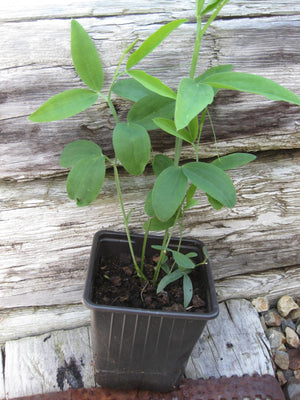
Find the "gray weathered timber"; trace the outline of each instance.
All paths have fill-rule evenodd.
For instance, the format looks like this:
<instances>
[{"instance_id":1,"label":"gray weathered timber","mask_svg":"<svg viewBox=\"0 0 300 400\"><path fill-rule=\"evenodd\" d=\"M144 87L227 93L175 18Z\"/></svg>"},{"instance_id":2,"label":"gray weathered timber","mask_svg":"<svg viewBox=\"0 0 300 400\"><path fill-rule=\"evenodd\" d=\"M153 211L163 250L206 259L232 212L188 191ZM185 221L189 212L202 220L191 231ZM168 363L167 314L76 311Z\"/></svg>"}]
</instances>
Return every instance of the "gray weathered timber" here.
<instances>
[{"instance_id":1,"label":"gray weathered timber","mask_svg":"<svg viewBox=\"0 0 300 400\"><path fill-rule=\"evenodd\" d=\"M2 352L2 348L0 346L0 400L5 399L5 392L4 379L4 375L3 366L4 364Z\"/></svg>"},{"instance_id":2,"label":"gray weathered timber","mask_svg":"<svg viewBox=\"0 0 300 400\"><path fill-rule=\"evenodd\" d=\"M111 175L103 188L103 192L91 206L84 208L79 208L67 198L65 191L65 179L48 179L29 182L7 182L2 193L3 205L1 219L0 243L2 244L2 261L0 265L0 308L80 303L93 233L100 229L110 229L123 230L113 181ZM187 219L184 228L184 236L202 239L207 246L211 257L211 263L215 280L250 273L256 273L300 264L298 247L299 241L299 191L298 186L300 170L299 150L286 153L260 155L256 161L247 166L231 171L230 175L237 186L238 202L233 210L223 209L216 213L209 206L205 195L198 193L199 205L186 214ZM132 229L143 219L143 201L154 180L153 176L147 171L148 179L147 183L143 176L131 179L122 173L121 179L124 191L124 199L127 212L133 208L131 225ZM280 289L282 282L274 280L273 290ZM298 279L293 290L300 287L300 280ZM243 295L248 292L240 288ZM245 279L243 287L248 287Z\"/></svg>"},{"instance_id":3,"label":"gray weathered timber","mask_svg":"<svg viewBox=\"0 0 300 400\"><path fill-rule=\"evenodd\" d=\"M76 388L81 382L84 387L90 387L94 385L91 363L92 359L89 327L64 331L56 331L40 336L26 338L7 342L5 346L6 353L5 370L5 382L8 399L15 397L68 389L70 387ZM261 326L258 314L250 303L244 300L233 300L228 302L220 304L220 315L216 320L208 322L207 327L196 345L186 368L186 377L196 379L201 377L206 378L212 376L219 377L223 375L230 376L256 373L260 375L267 374L274 375L268 342ZM212 335L217 339L214 341ZM79 373L75 374L76 369Z\"/></svg>"},{"instance_id":4,"label":"gray weathered timber","mask_svg":"<svg viewBox=\"0 0 300 400\"><path fill-rule=\"evenodd\" d=\"M136 4L119 1L117 5L109 3L104 7L92 1L80 8L77 2L74 6L56 7L47 2L42 7L35 4L25 10L23 6L14 8L5 6L0 21L0 47L6 49L0 61L0 90L1 94L0 115L1 143L0 178L21 180L60 174L58 159L64 145L76 139L91 139L100 144L106 154L112 155L111 137L113 121L108 109L102 102L87 111L65 121L41 124L27 122L27 116L52 95L67 89L82 86L72 64L70 52L70 17L76 16L92 36L103 59L106 91L124 47L124 42L129 43L138 37L144 39L162 24L176 17L186 16L190 22L182 26L160 47L140 65L176 89L181 76L187 76L195 29L192 2L183 0L170 6L170 2L151 2L151 8L141 1ZM256 73L273 79L300 94L300 67L298 47L300 36L300 0L274 6L273 2L234 2L223 9L225 19L215 21L203 43L199 72L210 66L226 63L233 63L237 71ZM221 91L211 110L222 154L235 150L249 150L256 151L283 148L295 148L299 146L299 110L297 106L271 102L257 96ZM210 157L216 153L209 124L205 128L200 157ZM172 147L173 139L157 132L152 135L154 149L167 151ZM122 102L116 96L113 101L121 110L122 120L130 106L129 102ZM191 157L191 148L187 147L184 152L184 157Z\"/></svg>"},{"instance_id":5,"label":"gray weathered timber","mask_svg":"<svg viewBox=\"0 0 300 400\"><path fill-rule=\"evenodd\" d=\"M5 389L8 399L41 393L56 392L70 388L91 387L95 387L94 373L92 365L92 354L89 328L84 327L78 329L57 331L39 336L25 338L15 341L10 341L5 344L5 350L6 354L5 363Z\"/></svg>"},{"instance_id":6,"label":"gray weathered timber","mask_svg":"<svg viewBox=\"0 0 300 400\"><path fill-rule=\"evenodd\" d=\"M187 365L186 370L186 375L194 379L225 376L229 377L234 375L241 376L244 374L252 375L256 373L260 375L269 374L274 375L274 371L271 357L270 346L261 325L257 312L250 303L244 300L231 300L220 304L220 314L216 319L208 322L203 334L195 346Z\"/></svg>"}]
</instances>

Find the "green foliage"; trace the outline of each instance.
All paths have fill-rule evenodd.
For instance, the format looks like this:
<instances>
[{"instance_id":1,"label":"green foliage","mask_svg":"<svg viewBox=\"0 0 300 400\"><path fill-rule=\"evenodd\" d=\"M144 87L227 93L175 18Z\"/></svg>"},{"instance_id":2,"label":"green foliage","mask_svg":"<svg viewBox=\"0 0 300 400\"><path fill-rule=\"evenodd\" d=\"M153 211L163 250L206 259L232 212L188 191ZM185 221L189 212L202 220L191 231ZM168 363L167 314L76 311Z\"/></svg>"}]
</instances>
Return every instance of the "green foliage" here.
<instances>
[{"instance_id":1,"label":"green foliage","mask_svg":"<svg viewBox=\"0 0 300 400\"><path fill-rule=\"evenodd\" d=\"M187 21L186 19L179 19L181 20L176 20L169 23L163 26L145 40L142 44L129 58L126 65L127 71L138 63L155 49L163 40L167 38L167 36L177 28L183 23Z\"/></svg>"},{"instance_id":2,"label":"green foliage","mask_svg":"<svg viewBox=\"0 0 300 400\"><path fill-rule=\"evenodd\" d=\"M214 92L211 86L207 85L208 84L199 83L192 79L188 78L184 78L179 85L177 96L175 111L175 121L176 129L179 130L186 127L191 121L191 120L207 107L208 105L212 103L214 96Z\"/></svg>"},{"instance_id":3,"label":"green foliage","mask_svg":"<svg viewBox=\"0 0 300 400\"><path fill-rule=\"evenodd\" d=\"M98 98L98 94L91 90L87 89L73 89L60 93L52 97L48 100L32 114L29 118L30 121L35 122L49 122L53 121L60 120L70 117L77 114L86 109L92 105L96 102Z\"/></svg>"},{"instance_id":4,"label":"green foliage","mask_svg":"<svg viewBox=\"0 0 300 400\"><path fill-rule=\"evenodd\" d=\"M152 130L157 129L157 125L154 123L154 119L160 117L168 118L172 118L174 114L175 102L173 99L167 98L154 93L143 97L137 101L129 111L127 118L128 122L131 122L139 124L148 130Z\"/></svg>"},{"instance_id":5,"label":"green foliage","mask_svg":"<svg viewBox=\"0 0 300 400\"><path fill-rule=\"evenodd\" d=\"M88 157L84 158L77 162L71 170L68 176L66 185L68 194L71 200L75 200L78 206L86 206L96 199L99 193L103 183L105 175L105 158L101 155L97 156Z\"/></svg>"},{"instance_id":6,"label":"green foliage","mask_svg":"<svg viewBox=\"0 0 300 400\"><path fill-rule=\"evenodd\" d=\"M173 99L176 99L176 93L170 88L160 81L159 79L152 76L143 71L139 70L130 70L132 71L128 71L128 74L147 89L161 96L166 97Z\"/></svg>"},{"instance_id":7,"label":"green foliage","mask_svg":"<svg viewBox=\"0 0 300 400\"><path fill-rule=\"evenodd\" d=\"M185 196L188 182L187 178L183 172L181 167L177 166L170 166L160 173L155 182L152 193L152 206L156 216L158 219L164 222L170 219L175 213L180 206Z\"/></svg>"},{"instance_id":8,"label":"green foliage","mask_svg":"<svg viewBox=\"0 0 300 400\"><path fill-rule=\"evenodd\" d=\"M103 82L103 74L101 62L94 44L87 33L84 29L76 20L71 20L71 52L74 65L77 72L79 76L85 84L96 92L100 92L102 88Z\"/></svg>"},{"instance_id":9,"label":"green foliage","mask_svg":"<svg viewBox=\"0 0 300 400\"><path fill-rule=\"evenodd\" d=\"M230 64L211 67L200 75L194 78L196 70L202 37L223 6L227 4L228 0L211 0L205 4L205 0L196 0L197 33L189 73L179 81L177 91L170 88L159 79L142 70L131 69L147 56L176 29L188 20L182 19L173 21L164 25L151 35L134 51L137 40L125 49L110 84L104 83L104 77L101 61L94 43L82 26L75 20L71 20L71 52L74 66L79 76L88 87L68 90L51 97L28 118L34 122L47 122L67 118L79 113L92 105L99 99L106 102L115 120L113 135L114 159L104 156L99 145L87 140L78 140L67 145L61 154L60 165L65 168L71 168L66 183L68 195L79 206L86 206L96 199L101 189L105 177L106 161L113 167L116 187L132 257L138 275L142 281L148 281L143 272L143 256L146 245L145 241L140 266L137 262L131 241L129 225L133 209L126 213L123 202L118 170L120 164L131 175L139 175L143 173L151 157L151 144L148 131L160 129L164 132L155 132L155 135L171 135L175 140L174 158L158 153L153 157L152 166L156 179L145 200L146 222L142 222L147 236L149 231L165 231L165 235L161 246L154 246L160 253L159 261L154 271L153 285L157 284L158 278L161 268L165 275L157 286L157 293L163 290L171 283L182 278L184 297L184 306L188 307L192 298L193 288L189 273L200 265L194 262L195 253L183 254L180 249L170 250L168 246L176 225L182 228L185 214L188 210L198 204L195 194L198 189L205 193L209 202L214 209L219 210L224 206L232 208L236 201L236 192L232 181L224 171L243 166L255 159L255 155L244 153L229 154L208 163L199 161L200 140L206 115L209 119L215 139L216 135L208 108L219 90L226 89L251 93L263 96L271 100L287 102L300 105L300 97L271 80L260 76L232 71L234 66ZM112 93L134 102L127 116L127 123L119 121L118 114L111 97ZM180 165L182 141L186 141L195 152L195 160ZM172 256L173 266L167 265L167 253ZM204 248L205 259L201 264L206 263L208 255ZM202 25L202 18L204 14L209 14ZM119 79L125 73L129 78Z\"/></svg>"},{"instance_id":10,"label":"green foliage","mask_svg":"<svg viewBox=\"0 0 300 400\"><path fill-rule=\"evenodd\" d=\"M113 144L116 156L128 172L133 175L138 175L142 174L148 162L150 157L151 145L149 136L145 128L139 125L132 123L120 123L116 125L113 134Z\"/></svg>"},{"instance_id":11,"label":"green foliage","mask_svg":"<svg viewBox=\"0 0 300 400\"><path fill-rule=\"evenodd\" d=\"M150 94L153 94L151 90L147 89L140 83L134 79L132 78L127 78L116 82L112 87L112 91L116 94L122 97L130 100L136 102L142 98Z\"/></svg>"},{"instance_id":12,"label":"green foliage","mask_svg":"<svg viewBox=\"0 0 300 400\"><path fill-rule=\"evenodd\" d=\"M65 168L71 167L83 158L92 157L102 156L102 150L98 145L93 142L86 140L79 140L71 143L66 146L63 151L60 158L60 165Z\"/></svg>"}]
</instances>

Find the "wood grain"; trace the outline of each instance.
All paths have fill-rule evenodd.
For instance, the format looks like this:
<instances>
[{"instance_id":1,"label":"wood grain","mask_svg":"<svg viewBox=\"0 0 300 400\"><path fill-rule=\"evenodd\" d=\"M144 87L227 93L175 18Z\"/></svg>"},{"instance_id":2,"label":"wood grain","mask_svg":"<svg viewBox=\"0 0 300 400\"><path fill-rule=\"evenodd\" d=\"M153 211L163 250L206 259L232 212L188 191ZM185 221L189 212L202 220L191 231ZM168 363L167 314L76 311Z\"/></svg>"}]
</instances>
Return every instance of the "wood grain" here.
<instances>
[{"instance_id":1,"label":"wood grain","mask_svg":"<svg viewBox=\"0 0 300 400\"><path fill-rule=\"evenodd\" d=\"M89 207L79 208L66 197L64 178L19 183L7 182L2 195L2 205L0 238L2 257L0 268L0 308L5 308L78 303L80 302L93 234L100 229L124 230L120 217L120 213L112 176L108 173L108 179L99 198ZM273 153L259 156L258 160L244 167L231 171L230 175L237 186L238 200L236 207L231 210L225 208L216 213L208 204L206 197L199 192L197 196L200 204L186 214L186 221L184 227L184 236L202 239L209 250L213 272L215 279L260 272L300 264L299 255L299 191L298 186L300 170L299 151L278 154L275 158ZM132 179L125 174L121 175L126 211L133 209L131 224L132 230L139 231L136 227L144 221L143 210L143 201L154 180L149 170L147 180L142 176ZM296 287L300 287L300 282L296 282Z\"/></svg>"},{"instance_id":2,"label":"wood grain","mask_svg":"<svg viewBox=\"0 0 300 400\"><path fill-rule=\"evenodd\" d=\"M56 8L46 3L45 7L32 8L32 17L28 18L29 10L4 8L0 25L0 46L6 50L0 61L0 91L1 95L0 112L1 150L0 178L20 180L56 175L62 172L57 162L59 155L66 144L74 140L83 138L96 141L107 155L112 156L111 134L114 123L107 106L101 102L87 111L65 121L42 124L29 123L26 117L51 96L61 91L82 86L74 70L70 53L70 16L81 15L80 21L92 37L101 55L105 74L104 91L107 91L115 69L124 47L124 42L130 43L137 38L144 39L162 24L176 17L188 16L190 22L182 26L150 56L142 62L140 67L155 75L175 89L181 77L188 74L195 30L192 4L188 1L179 1L171 11L168 1L164 10L160 2L151 9L143 3L125 5L120 1L117 5L97 8L95 2L78 9L74 5L73 15L69 6ZM278 7L268 2L261 3L235 2L224 9L224 18L215 21L203 43L199 72L210 66L226 63L233 63L237 71L256 73L271 78L300 94L300 67L298 47L300 36L299 0ZM222 90L210 110L213 118L221 154L237 150L248 150L255 151L299 147L299 107L291 105L271 102L261 97ZM215 156L215 147L210 127L208 123L204 128L203 143L200 153L201 158ZM172 151L173 138L156 131L152 136L154 150ZM131 104L114 97L114 103L120 111L120 117L123 121ZM185 159L191 156L191 148L187 147L182 154Z\"/></svg>"},{"instance_id":3,"label":"wood grain","mask_svg":"<svg viewBox=\"0 0 300 400\"><path fill-rule=\"evenodd\" d=\"M57 392L71 388L90 387L95 386L94 374L92 366L92 355L90 339L90 333L88 328L80 328L69 331L58 331L39 336L24 338L17 341L10 341L6 343L5 348L6 355L5 364L5 387L8 398L12 399L16 397L42 393Z\"/></svg>"},{"instance_id":4,"label":"wood grain","mask_svg":"<svg viewBox=\"0 0 300 400\"><path fill-rule=\"evenodd\" d=\"M208 322L203 334L195 346L187 365L185 374L193 379L226 376L230 377L234 375L241 376L244 374L252 375L256 373L260 375L267 374L274 375L269 344L262 327L256 311L250 303L244 300L231 300L220 304L220 313L217 318Z\"/></svg>"},{"instance_id":5,"label":"wood grain","mask_svg":"<svg viewBox=\"0 0 300 400\"><path fill-rule=\"evenodd\" d=\"M94 379L91 364L92 357L91 352L90 332L89 327L64 331L55 331L48 334L11 341L7 342L5 346L6 355L5 364L5 381L8 398L64 390L70 387L76 388L81 382L84 387L90 387L94 385ZM268 343L264 333L257 313L251 304L244 300L233 300L220 304L220 315L217 319L209 321L202 336L196 344L186 369L186 377L196 379L200 377L207 378L211 376L219 377L223 375L230 376L257 373L261 375L266 373L274 375Z\"/></svg>"}]
</instances>

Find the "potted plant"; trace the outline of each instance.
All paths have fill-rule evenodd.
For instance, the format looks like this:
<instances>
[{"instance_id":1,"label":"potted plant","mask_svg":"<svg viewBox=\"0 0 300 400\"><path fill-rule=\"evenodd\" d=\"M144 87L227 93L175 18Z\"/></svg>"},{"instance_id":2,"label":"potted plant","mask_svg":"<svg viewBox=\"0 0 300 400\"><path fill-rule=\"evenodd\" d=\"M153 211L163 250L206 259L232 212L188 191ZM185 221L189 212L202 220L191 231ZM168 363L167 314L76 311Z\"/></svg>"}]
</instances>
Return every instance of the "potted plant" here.
<instances>
[{"instance_id":1,"label":"potted plant","mask_svg":"<svg viewBox=\"0 0 300 400\"><path fill-rule=\"evenodd\" d=\"M79 140L66 145L59 160L62 167L71 168L66 183L68 195L80 206L87 206L97 197L104 181L107 166L113 168L116 186L125 227L125 233L102 231L95 233L83 302L92 310L92 328L97 383L104 386L169 391L178 385L185 364L208 319L217 317L218 309L206 248L199 241L173 237L175 227L179 226L181 232L186 212L198 202L194 197L196 190L204 192L212 208L235 207L236 195L233 183L225 171L244 165L256 158L253 154L236 153L217 158L211 162L200 161L198 151L205 118L209 120L214 131L208 107L220 89L236 90L262 95L272 100L284 101L300 105L300 97L271 80L255 75L233 72L233 65L220 65L209 69L200 75L195 77L202 36L229 0L212 0L207 4L202 0L196 0L197 31L189 74L180 81L177 91L169 87L157 78L135 67L165 39L186 20L175 20L161 27L136 49L137 40L124 50L107 93L103 91L104 74L96 48L84 28L75 20L71 20L71 51L75 69L87 88L71 89L51 98L28 118L35 122L45 122L67 118L80 112L92 105L99 99L106 102L115 120L113 135L114 160L105 155L97 144L86 140ZM152 167L156 178L153 188L145 198L145 219L142 224L145 234L131 234L130 229L131 211L127 212L123 203L118 168L121 164L130 175L141 175L151 159L151 143L148 131L159 129L175 137L174 158L160 154L152 155ZM120 121L112 99L112 92L134 103L127 115L127 122ZM183 143L188 143L194 150L195 160L181 164L180 159ZM148 233L165 231L162 237Z\"/></svg>"}]
</instances>

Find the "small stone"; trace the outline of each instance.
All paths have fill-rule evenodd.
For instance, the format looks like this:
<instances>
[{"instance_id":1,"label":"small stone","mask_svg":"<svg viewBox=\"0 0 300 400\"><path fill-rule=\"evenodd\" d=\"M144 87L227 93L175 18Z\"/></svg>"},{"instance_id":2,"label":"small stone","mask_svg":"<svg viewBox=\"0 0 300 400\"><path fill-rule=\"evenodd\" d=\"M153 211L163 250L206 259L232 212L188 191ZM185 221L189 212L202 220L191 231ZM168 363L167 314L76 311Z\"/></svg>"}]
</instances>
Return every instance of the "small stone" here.
<instances>
[{"instance_id":1,"label":"small stone","mask_svg":"<svg viewBox=\"0 0 300 400\"><path fill-rule=\"evenodd\" d=\"M296 325L296 332L300 337L300 323L299 321Z\"/></svg>"},{"instance_id":2,"label":"small stone","mask_svg":"<svg viewBox=\"0 0 300 400\"><path fill-rule=\"evenodd\" d=\"M277 350L284 351L285 351L286 353L287 349L284 344L281 344L277 349Z\"/></svg>"},{"instance_id":3,"label":"small stone","mask_svg":"<svg viewBox=\"0 0 300 400\"><path fill-rule=\"evenodd\" d=\"M294 321L300 318L300 308L299 308L292 310L289 316L290 316L290 318Z\"/></svg>"},{"instance_id":4,"label":"small stone","mask_svg":"<svg viewBox=\"0 0 300 400\"><path fill-rule=\"evenodd\" d=\"M294 302L294 301L291 296L285 295L278 300L277 305L277 309L280 315L284 317L286 317L291 311L296 309L299 308L298 304Z\"/></svg>"},{"instance_id":5,"label":"small stone","mask_svg":"<svg viewBox=\"0 0 300 400\"><path fill-rule=\"evenodd\" d=\"M271 350L276 350L281 344L285 343L286 340L285 337L282 332L279 331L274 328L269 328L266 333L268 339L269 339Z\"/></svg>"},{"instance_id":6,"label":"small stone","mask_svg":"<svg viewBox=\"0 0 300 400\"><path fill-rule=\"evenodd\" d=\"M295 369L294 374L295 378L300 380L300 369L296 370Z\"/></svg>"},{"instance_id":7,"label":"small stone","mask_svg":"<svg viewBox=\"0 0 300 400\"><path fill-rule=\"evenodd\" d=\"M295 330L295 323L291 320L293 319L283 319L282 322L281 327L283 332L285 332L285 330L288 326L289 327L294 330Z\"/></svg>"},{"instance_id":8,"label":"small stone","mask_svg":"<svg viewBox=\"0 0 300 400\"><path fill-rule=\"evenodd\" d=\"M286 379L282 370L278 369L276 373L277 379L278 380L280 385L282 386L286 384L287 383L287 379Z\"/></svg>"},{"instance_id":9,"label":"small stone","mask_svg":"<svg viewBox=\"0 0 300 400\"><path fill-rule=\"evenodd\" d=\"M294 374L292 370L288 369L288 370L283 371L284 376L287 381L291 378L294 377Z\"/></svg>"},{"instance_id":10,"label":"small stone","mask_svg":"<svg viewBox=\"0 0 300 400\"><path fill-rule=\"evenodd\" d=\"M265 297L258 297L252 300L252 304L259 313L268 311L269 309L269 302L267 298Z\"/></svg>"},{"instance_id":11,"label":"small stone","mask_svg":"<svg viewBox=\"0 0 300 400\"><path fill-rule=\"evenodd\" d=\"M300 340L297 334L293 329L288 326L285 330L286 338L287 343L293 348L297 348L296 349L300 346Z\"/></svg>"},{"instance_id":12,"label":"small stone","mask_svg":"<svg viewBox=\"0 0 300 400\"><path fill-rule=\"evenodd\" d=\"M289 359L289 368L294 371L300 369L300 350L298 349L290 349L289 351L288 349Z\"/></svg>"},{"instance_id":13,"label":"small stone","mask_svg":"<svg viewBox=\"0 0 300 400\"><path fill-rule=\"evenodd\" d=\"M260 320L262 327L264 331L265 332L266 332L268 328L265 322L265 320L263 316L260 316Z\"/></svg>"},{"instance_id":14,"label":"small stone","mask_svg":"<svg viewBox=\"0 0 300 400\"><path fill-rule=\"evenodd\" d=\"M284 392L287 400L299 400L300 398L300 380L299 380L295 378L291 378L286 385L284 389Z\"/></svg>"},{"instance_id":15,"label":"small stone","mask_svg":"<svg viewBox=\"0 0 300 400\"><path fill-rule=\"evenodd\" d=\"M289 367L289 356L287 352L281 351L276 351L274 361L277 366L282 370L287 370Z\"/></svg>"},{"instance_id":16,"label":"small stone","mask_svg":"<svg viewBox=\"0 0 300 400\"><path fill-rule=\"evenodd\" d=\"M264 314L264 318L266 325L270 327L281 326L282 320L281 316L280 316L276 310L272 309L266 313Z\"/></svg>"}]
</instances>

